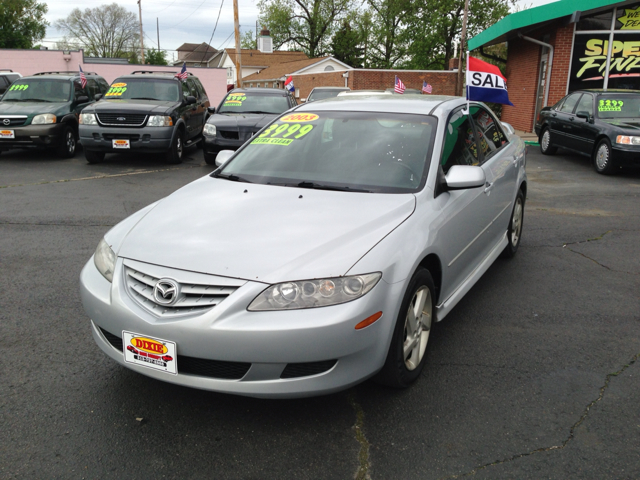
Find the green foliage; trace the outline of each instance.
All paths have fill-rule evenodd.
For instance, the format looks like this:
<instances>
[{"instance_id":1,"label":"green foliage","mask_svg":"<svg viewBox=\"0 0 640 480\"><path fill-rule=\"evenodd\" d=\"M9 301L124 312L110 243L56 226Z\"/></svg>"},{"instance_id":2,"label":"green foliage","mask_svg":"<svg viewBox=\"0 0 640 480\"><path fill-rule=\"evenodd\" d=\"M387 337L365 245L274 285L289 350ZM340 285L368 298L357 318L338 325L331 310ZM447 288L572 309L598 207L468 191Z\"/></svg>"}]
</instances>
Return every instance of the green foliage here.
<instances>
[{"instance_id":1,"label":"green foliage","mask_svg":"<svg viewBox=\"0 0 640 480\"><path fill-rule=\"evenodd\" d=\"M331 46L333 56L337 59L355 68L362 68L364 64L364 60L363 36L361 32L356 29L352 29L348 22L344 21L342 26L334 35Z\"/></svg>"},{"instance_id":2,"label":"green foliage","mask_svg":"<svg viewBox=\"0 0 640 480\"><path fill-rule=\"evenodd\" d=\"M257 49L256 40L254 37L254 31L252 30L246 30L241 36L241 49Z\"/></svg>"},{"instance_id":3,"label":"green foliage","mask_svg":"<svg viewBox=\"0 0 640 480\"><path fill-rule=\"evenodd\" d=\"M411 0L367 0L372 17L369 46L367 54L367 61L370 67L387 69L396 67L405 57L412 40L406 27L406 21L412 14L417 7Z\"/></svg>"},{"instance_id":4,"label":"green foliage","mask_svg":"<svg viewBox=\"0 0 640 480\"><path fill-rule=\"evenodd\" d=\"M160 65L164 66L168 65L166 58L166 51L157 50L153 49L154 48L145 51L145 64L154 65Z\"/></svg>"},{"instance_id":5,"label":"green foliage","mask_svg":"<svg viewBox=\"0 0 640 480\"><path fill-rule=\"evenodd\" d=\"M46 28L49 24L44 17L48 10L46 3L39 3L35 0L0 0L0 48L27 49L32 48L35 43L43 39L46 33Z\"/></svg>"}]
</instances>

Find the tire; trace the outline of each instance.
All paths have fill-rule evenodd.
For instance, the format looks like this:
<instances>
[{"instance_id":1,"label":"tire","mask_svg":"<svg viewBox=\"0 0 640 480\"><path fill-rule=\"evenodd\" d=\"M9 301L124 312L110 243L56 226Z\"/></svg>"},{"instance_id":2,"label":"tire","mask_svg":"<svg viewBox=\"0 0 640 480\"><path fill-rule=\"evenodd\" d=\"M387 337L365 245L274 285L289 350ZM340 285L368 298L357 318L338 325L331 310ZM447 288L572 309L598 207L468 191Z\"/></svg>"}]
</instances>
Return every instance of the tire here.
<instances>
[{"instance_id":1,"label":"tire","mask_svg":"<svg viewBox=\"0 0 640 480\"><path fill-rule=\"evenodd\" d=\"M592 158L594 168L596 172L605 175L612 175L617 169L612 156L612 151L610 143L608 139L604 138L599 142L594 150Z\"/></svg>"},{"instance_id":2,"label":"tire","mask_svg":"<svg viewBox=\"0 0 640 480\"><path fill-rule=\"evenodd\" d=\"M203 154L205 162L209 165L211 165L215 166L215 160L217 156L217 154L210 154L206 152L203 151Z\"/></svg>"},{"instance_id":3,"label":"tire","mask_svg":"<svg viewBox=\"0 0 640 480\"><path fill-rule=\"evenodd\" d=\"M165 155L165 159L166 163L171 164L178 164L182 163L182 158L184 151L184 135L181 130L178 130L175 138L169 149Z\"/></svg>"},{"instance_id":4,"label":"tire","mask_svg":"<svg viewBox=\"0 0 640 480\"><path fill-rule=\"evenodd\" d=\"M72 127L68 126L64 128L61 143L58 147L57 152L58 156L65 158L70 158L74 157L77 149L77 139L74 131Z\"/></svg>"},{"instance_id":5,"label":"tire","mask_svg":"<svg viewBox=\"0 0 640 480\"><path fill-rule=\"evenodd\" d=\"M99 163L103 161L105 157L105 152L90 151L86 150L84 152L87 163L92 164L94 164Z\"/></svg>"},{"instance_id":6,"label":"tire","mask_svg":"<svg viewBox=\"0 0 640 480\"><path fill-rule=\"evenodd\" d=\"M428 270L420 267L414 274L410 281L404 296L396 323L387 357L384 366L374 379L378 383L396 388L406 388L418 378L425 364L428 342L432 328L435 310L435 288L433 280ZM421 313L420 317L416 318L416 312Z\"/></svg>"},{"instance_id":7,"label":"tire","mask_svg":"<svg viewBox=\"0 0 640 480\"><path fill-rule=\"evenodd\" d=\"M552 146L551 141L551 136L549 128L544 128L540 136L539 140L541 152L545 155L554 155L557 151L557 146Z\"/></svg>"},{"instance_id":8,"label":"tire","mask_svg":"<svg viewBox=\"0 0 640 480\"><path fill-rule=\"evenodd\" d=\"M510 258L514 257L518 249L520 243L523 224L525 199L523 191L519 190L515 200L509 225L507 232L508 245L505 248L501 254L501 258Z\"/></svg>"}]
</instances>

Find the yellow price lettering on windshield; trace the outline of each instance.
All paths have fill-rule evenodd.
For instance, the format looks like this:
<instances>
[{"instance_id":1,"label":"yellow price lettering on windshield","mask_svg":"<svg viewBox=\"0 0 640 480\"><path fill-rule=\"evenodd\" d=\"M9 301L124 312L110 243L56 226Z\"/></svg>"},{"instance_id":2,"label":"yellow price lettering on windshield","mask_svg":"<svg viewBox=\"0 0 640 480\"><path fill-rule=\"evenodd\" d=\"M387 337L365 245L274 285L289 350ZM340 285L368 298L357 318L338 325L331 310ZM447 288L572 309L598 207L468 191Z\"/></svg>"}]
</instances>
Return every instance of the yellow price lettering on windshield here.
<instances>
[{"instance_id":1,"label":"yellow price lettering on windshield","mask_svg":"<svg viewBox=\"0 0 640 480\"><path fill-rule=\"evenodd\" d=\"M264 144L290 145L295 139L299 139L303 137L313 130L314 126L309 124L306 125L285 123L281 124L275 123L271 125L251 143ZM264 141L273 139L275 141ZM275 140L286 140L276 142Z\"/></svg>"},{"instance_id":2,"label":"yellow price lettering on windshield","mask_svg":"<svg viewBox=\"0 0 640 480\"><path fill-rule=\"evenodd\" d=\"M120 96L128 89L125 87L116 87L112 86L107 92L104 96Z\"/></svg>"},{"instance_id":3,"label":"yellow price lettering on windshield","mask_svg":"<svg viewBox=\"0 0 640 480\"><path fill-rule=\"evenodd\" d=\"M228 96L227 97L223 105L226 106L241 106L242 104L246 99L247 98L245 94L233 94Z\"/></svg>"},{"instance_id":4,"label":"yellow price lettering on windshield","mask_svg":"<svg viewBox=\"0 0 640 480\"><path fill-rule=\"evenodd\" d=\"M280 121L285 122L308 122L316 120L320 117L316 114L308 113L294 113L281 118Z\"/></svg>"},{"instance_id":5,"label":"yellow price lettering on windshield","mask_svg":"<svg viewBox=\"0 0 640 480\"><path fill-rule=\"evenodd\" d=\"M120 83L115 83L110 86L113 87L117 87L115 88L122 87L126 87L127 85L126 83L118 82Z\"/></svg>"},{"instance_id":6,"label":"yellow price lettering on windshield","mask_svg":"<svg viewBox=\"0 0 640 480\"><path fill-rule=\"evenodd\" d=\"M28 89L29 87L29 85L23 84L19 85L12 85L9 90L10 91L23 91Z\"/></svg>"},{"instance_id":7,"label":"yellow price lettering on windshield","mask_svg":"<svg viewBox=\"0 0 640 480\"><path fill-rule=\"evenodd\" d=\"M621 112L624 104L623 100L604 100L600 99L598 105L598 111L616 111Z\"/></svg>"}]
</instances>

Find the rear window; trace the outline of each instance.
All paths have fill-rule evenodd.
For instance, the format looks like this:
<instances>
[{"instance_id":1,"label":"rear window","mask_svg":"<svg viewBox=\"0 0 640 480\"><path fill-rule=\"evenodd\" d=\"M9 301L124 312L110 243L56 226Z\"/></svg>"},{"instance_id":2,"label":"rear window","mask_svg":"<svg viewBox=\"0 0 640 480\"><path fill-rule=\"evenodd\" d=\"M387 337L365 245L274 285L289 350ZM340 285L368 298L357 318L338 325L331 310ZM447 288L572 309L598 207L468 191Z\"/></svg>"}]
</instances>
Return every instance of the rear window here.
<instances>
[{"instance_id":1,"label":"rear window","mask_svg":"<svg viewBox=\"0 0 640 480\"><path fill-rule=\"evenodd\" d=\"M311 93L307 101L315 101L320 100L337 97L340 92L345 91L349 91L344 89L337 89L335 90L316 90Z\"/></svg>"},{"instance_id":2,"label":"rear window","mask_svg":"<svg viewBox=\"0 0 640 480\"><path fill-rule=\"evenodd\" d=\"M250 113L279 114L284 112L290 108L290 106L286 96L262 94L246 92L229 93L223 101L218 113Z\"/></svg>"},{"instance_id":3,"label":"rear window","mask_svg":"<svg viewBox=\"0 0 640 480\"><path fill-rule=\"evenodd\" d=\"M116 99L131 99L152 100L178 102L181 98L181 88L178 82L172 79L137 78L135 79L126 78L116 80L112 83L104 97L105 100Z\"/></svg>"},{"instance_id":4,"label":"rear window","mask_svg":"<svg viewBox=\"0 0 640 480\"><path fill-rule=\"evenodd\" d=\"M65 102L70 101L71 91L71 83L69 80L45 78L21 78L13 83L7 90L2 100L4 102L46 102L50 103Z\"/></svg>"},{"instance_id":5,"label":"rear window","mask_svg":"<svg viewBox=\"0 0 640 480\"><path fill-rule=\"evenodd\" d=\"M640 117L640 95L620 94L615 94L600 95L597 97L596 104L596 109L599 118L611 119L616 118L633 118Z\"/></svg>"}]
</instances>

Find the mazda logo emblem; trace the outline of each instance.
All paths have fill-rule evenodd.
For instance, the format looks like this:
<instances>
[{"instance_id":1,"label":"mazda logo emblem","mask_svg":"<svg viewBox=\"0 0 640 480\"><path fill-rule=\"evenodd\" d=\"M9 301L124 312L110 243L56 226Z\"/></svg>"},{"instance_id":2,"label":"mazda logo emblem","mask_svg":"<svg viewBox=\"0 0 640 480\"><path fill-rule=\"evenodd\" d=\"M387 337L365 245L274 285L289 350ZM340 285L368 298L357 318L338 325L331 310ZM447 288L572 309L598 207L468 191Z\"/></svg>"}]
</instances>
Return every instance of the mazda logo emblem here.
<instances>
[{"instance_id":1,"label":"mazda logo emblem","mask_svg":"<svg viewBox=\"0 0 640 480\"><path fill-rule=\"evenodd\" d=\"M158 281L154 287L153 296L156 302L161 305L168 306L174 304L178 300L179 292L179 287L178 283L173 280L164 278Z\"/></svg>"},{"instance_id":2,"label":"mazda logo emblem","mask_svg":"<svg viewBox=\"0 0 640 480\"><path fill-rule=\"evenodd\" d=\"M6 118L8 119L4 119L3 122L4 125L10 125L10 121L11 123L10 119Z\"/></svg>"},{"instance_id":3,"label":"mazda logo emblem","mask_svg":"<svg viewBox=\"0 0 640 480\"><path fill-rule=\"evenodd\" d=\"M121 122L124 122L126 119L126 117L117 117L117 120Z\"/></svg>"}]
</instances>

